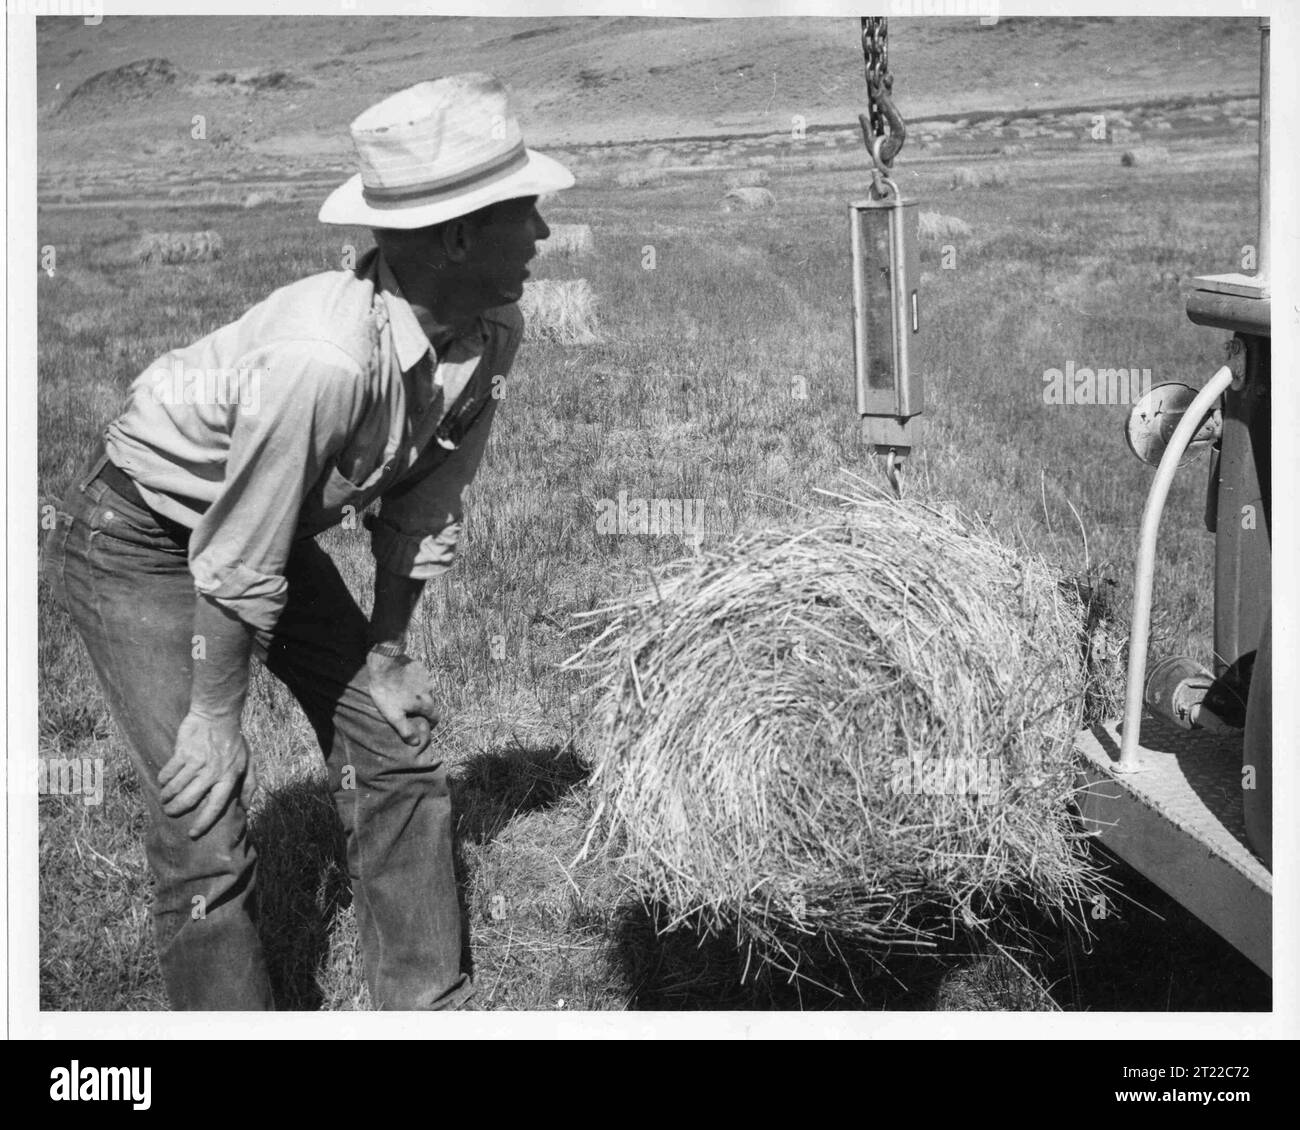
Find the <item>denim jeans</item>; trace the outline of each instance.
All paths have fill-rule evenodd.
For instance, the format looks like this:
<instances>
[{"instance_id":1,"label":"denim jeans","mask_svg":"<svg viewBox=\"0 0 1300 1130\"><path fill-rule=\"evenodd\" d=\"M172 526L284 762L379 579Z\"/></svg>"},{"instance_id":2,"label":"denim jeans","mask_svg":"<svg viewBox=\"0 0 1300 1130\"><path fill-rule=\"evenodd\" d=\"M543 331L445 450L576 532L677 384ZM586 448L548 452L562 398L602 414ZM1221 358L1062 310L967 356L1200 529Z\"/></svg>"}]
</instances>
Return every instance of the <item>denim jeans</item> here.
<instances>
[{"instance_id":1,"label":"denim jeans","mask_svg":"<svg viewBox=\"0 0 1300 1130\"><path fill-rule=\"evenodd\" d=\"M158 771L172 756L179 726L189 709L195 592L187 561L186 530L123 498L100 479L101 453L75 479L47 542L43 567L86 645L116 723L129 746L151 818L145 852L155 879L153 915L160 963L173 1009L266 1009L274 1007L257 927L255 848L249 837L246 812L236 795L213 828L195 841L186 834L190 816L169 818L159 804ZM329 556L311 540L297 542L287 568L289 602L273 631L256 633L253 654L291 691L306 713L325 756L331 790L343 827L367 985L376 1009L454 1008L473 992L461 968L460 914L453 869L451 808L445 768L428 750L414 754L378 712L367 689L367 622Z\"/></svg>"}]
</instances>

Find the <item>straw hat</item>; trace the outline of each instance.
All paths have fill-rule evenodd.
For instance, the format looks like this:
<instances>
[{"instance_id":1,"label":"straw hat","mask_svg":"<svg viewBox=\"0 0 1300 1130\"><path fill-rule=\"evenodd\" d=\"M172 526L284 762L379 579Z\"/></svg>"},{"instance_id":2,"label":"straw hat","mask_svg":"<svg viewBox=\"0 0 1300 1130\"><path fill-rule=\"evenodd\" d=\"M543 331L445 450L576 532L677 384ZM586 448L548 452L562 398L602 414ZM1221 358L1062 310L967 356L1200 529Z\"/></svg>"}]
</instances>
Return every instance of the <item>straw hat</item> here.
<instances>
[{"instance_id":1,"label":"straw hat","mask_svg":"<svg viewBox=\"0 0 1300 1130\"><path fill-rule=\"evenodd\" d=\"M429 226L506 199L544 194L573 186L574 176L559 162L524 146L521 129L510 107L506 88L494 77L484 73L465 73L414 85L379 102L355 118L350 128L361 171L329 195L318 214L323 223L404 229Z\"/></svg>"}]
</instances>

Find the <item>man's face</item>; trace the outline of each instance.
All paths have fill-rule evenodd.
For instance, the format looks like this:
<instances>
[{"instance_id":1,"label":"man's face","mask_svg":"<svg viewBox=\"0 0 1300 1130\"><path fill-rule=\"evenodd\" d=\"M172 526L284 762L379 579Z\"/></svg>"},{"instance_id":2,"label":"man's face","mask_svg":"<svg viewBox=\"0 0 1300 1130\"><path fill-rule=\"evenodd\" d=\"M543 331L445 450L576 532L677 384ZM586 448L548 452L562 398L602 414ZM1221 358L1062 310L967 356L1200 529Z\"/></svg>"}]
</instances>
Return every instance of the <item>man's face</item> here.
<instances>
[{"instance_id":1,"label":"man's face","mask_svg":"<svg viewBox=\"0 0 1300 1130\"><path fill-rule=\"evenodd\" d=\"M528 273L527 265L536 253L536 243L549 237L550 230L538 211L536 195L499 202L486 212L431 228L406 231L376 233L376 241L384 246L407 299L452 320L470 317L486 309L519 301Z\"/></svg>"},{"instance_id":2,"label":"man's face","mask_svg":"<svg viewBox=\"0 0 1300 1130\"><path fill-rule=\"evenodd\" d=\"M550 230L537 209L538 197L530 196L505 201L493 207L490 220L475 225L470 235L465 260L460 266L466 281L476 281L486 307L519 301L528 273L527 264L536 255L536 243L549 237Z\"/></svg>"}]
</instances>

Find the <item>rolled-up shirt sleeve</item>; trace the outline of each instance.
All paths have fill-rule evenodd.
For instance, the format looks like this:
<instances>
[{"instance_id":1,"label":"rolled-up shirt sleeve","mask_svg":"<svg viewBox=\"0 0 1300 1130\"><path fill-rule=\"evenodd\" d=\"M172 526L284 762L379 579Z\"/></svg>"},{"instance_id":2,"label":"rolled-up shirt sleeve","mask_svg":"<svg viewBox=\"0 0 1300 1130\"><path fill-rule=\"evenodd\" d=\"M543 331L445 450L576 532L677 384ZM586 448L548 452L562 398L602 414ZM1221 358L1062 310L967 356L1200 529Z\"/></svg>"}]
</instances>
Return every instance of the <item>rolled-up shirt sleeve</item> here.
<instances>
[{"instance_id":1,"label":"rolled-up shirt sleeve","mask_svg":"<svg viewBox=\"0 0 1300 1130\"><path fill-rule=\"evenodd\" d=\"M247 362L258 375L258 394L252 407L234 406L223 487L192 531L188 559L196 589L256 629L272 630L288 598L285 570L305 496L343 445L359 413L363 391L360 365L336 345L321 341L291 341L265 347Z\"/></svg>"}]
</instances>

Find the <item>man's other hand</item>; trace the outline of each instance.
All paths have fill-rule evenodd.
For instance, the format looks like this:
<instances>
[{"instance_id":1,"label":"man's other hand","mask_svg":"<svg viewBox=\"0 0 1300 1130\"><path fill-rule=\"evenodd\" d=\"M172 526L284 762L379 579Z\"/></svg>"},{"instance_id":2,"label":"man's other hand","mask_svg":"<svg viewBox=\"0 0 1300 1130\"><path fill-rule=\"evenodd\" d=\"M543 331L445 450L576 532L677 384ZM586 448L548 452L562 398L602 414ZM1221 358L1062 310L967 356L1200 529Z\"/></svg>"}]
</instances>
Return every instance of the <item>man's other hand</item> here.
<instances>
[{"instance_id":1,"label":"man's other hand","mask_svg":"<svg viewBox=\"0 0 1300 1130\"><path fill-rule=\"evenodd\" d=\"M241 730L239 715L208 717L191 711L179 726L174 755L159 772L160 796L164 813L170 817L178 817L196 809L188 834L195 840L212 828L224 811L232 796L238 791L245 808L250 804L255 787L255 775Z\"/></svg>"},{"instance_id":2,"label":"man's other hand","mask_svg":"<svg viewBox=\"0 0 1300 1130\"><path fill-rule=\"evenodd\" d=\"M421 751L426 747L430 739L432 728L438 721L432 677L425 665L408 657L389 658L372 653L368 660L370 694L378 710L405 742Z\"/></svg>"}]
</instances>

